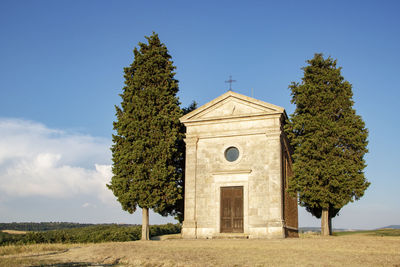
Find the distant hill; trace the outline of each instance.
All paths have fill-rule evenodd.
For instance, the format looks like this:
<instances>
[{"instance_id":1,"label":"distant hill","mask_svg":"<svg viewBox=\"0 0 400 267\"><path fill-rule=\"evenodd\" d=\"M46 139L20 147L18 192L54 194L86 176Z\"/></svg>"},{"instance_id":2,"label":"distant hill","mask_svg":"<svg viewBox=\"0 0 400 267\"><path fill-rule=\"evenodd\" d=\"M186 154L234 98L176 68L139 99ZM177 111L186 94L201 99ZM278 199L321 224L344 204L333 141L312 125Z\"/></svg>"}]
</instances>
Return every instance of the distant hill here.
<instances>
[{"instance_id":1,"label":"distant hill","mask_svg":"<svg viewBox=\"0 0 400 267\"><path fill-rule=\"evenodd\" d=\"M82 224L78 223L62 222L42 222L38 223L32 222L14 222L10 223L0 223L0 230L8 230L29 231L44 231L53 230L64 229L77 228L86 227L94 224Z\"/></svg>"},{"instance_id":2,"label":"distant hill","mask_svg":"<svg viewBox=\"0 0 400 267\"><path fill-rule=\"evenodd\" d=\"M112 224L87 224L67 222L42 222L38 223L32 222L14 222L10 223L0 223L0 230L6 230L29 231L43 231L64 229L79 228L97 225L114 225ZM298 232L320 232L320 227L300 227ZM362 230L360 229L354 229L334 228L333 232L352 231ZM376 230L388 228L386 229L400 229L400 225L391 225L383 227L377 228ZM117 224L123 226L137 226L132 224Z\"/></svg>"},{"instance_id":3,"label":"distant hill","mask_svg":"<svg viewBox=\"0 0 400 267\"><path fill-rule=\"evenodd\" d=\"M29 231L44 231L64 229L80 228L97 225L114 225L112 224L86 224L66 222L42 222L38 223L32 222L14 222L10 223L0 223L0 230L6 230ZM117 225L124 226L134 226L136 225L124 224L119 224Z\"/></svg>"},{"instance_id":4,"label":"distant hill","mask_svg":"<svg viewBox=\"0 0 400 267\"><path fill-rule=\"evenodd\" d=\"M322 228L318 227L299 227L299 232L320 232ZM335 228L334 227L333 232L339 232L358 231L362 231L366 229L349 229L339 228ZM390 229L400 229L400 225L388 225L390 226L380 227L373 230ZM371 229L370 231L372 231Z\"/></svg>"},{"instance_id":5,"label":"distant hill","mask_svg":"<svg viewBox=\"0 0 400 267\"><path fill-rule=\"evenodd\" d=\"M388 225L390 226L380 227L382 228L377 228L377 230L380 229L400 229L400 225Z\"/></svg>"},{"instance_id":6,"label":"distant hill","mask_svg":"<svg viewBox=\"0 0 400 267\"><path fill-rule=\"evenodd\" d=\"M0 230L0 250L2 245L19 244L59 243L84 243L115 242L133 241L141 239L141 225L107 224L96 224L88 226L88 224L79 224L75 223L74 226L82 225L82 227L69 228L69 229L64 228L55 230L43 231L37 231L39 230L25 232L13 230ZM150 225L150 237L172 234L179 234L181 231L181 224L170 224L158 225ZM34 223L30 225L30 223L21 223L30 227L34 226L37 229L43 229L36 226L45 226L50 223ZM57 226L63 227L66 225L71 227L70 223L56 223ZM0 256L0 266L4 266L4 262ZM12 225L16 226L20 223L15 223ZM0 251L1 256L2 251Z\"/></svg>"},{"instance_id":7,"label":"distant hill","mask_svg":"<svg viewBox=\"0 0 400 267\"><path fill-rule=\"evenodd\" d=\"M299 231L302 232L320 232L321 230L321 228L319 227L299 227ZM350 229L334 228L333 229L334 232L341 231L352 231L354 230Z\"/></svg>"},{"instance_id":8,"label":"distant hill","mask_svg":"<svg viewBox=\"0 0 400 267\"><path fill-rule=\"evenodd\" d=\"M321 228L319 227L299 227L299 232L320 232Z\"/></svg>"}]
</instances>

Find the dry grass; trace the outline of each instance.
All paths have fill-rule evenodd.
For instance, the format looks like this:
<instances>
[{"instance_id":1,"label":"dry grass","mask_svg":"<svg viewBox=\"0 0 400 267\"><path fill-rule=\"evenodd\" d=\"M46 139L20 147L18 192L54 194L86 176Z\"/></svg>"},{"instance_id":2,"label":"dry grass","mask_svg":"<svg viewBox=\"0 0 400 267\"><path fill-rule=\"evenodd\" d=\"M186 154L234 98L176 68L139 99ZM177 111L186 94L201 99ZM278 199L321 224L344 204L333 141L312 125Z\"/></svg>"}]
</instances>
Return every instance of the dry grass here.
<instances>
[{"instance_id":1,"label":"dry grass","mask_svg":"<svg viewBox=\"0 0 400 267\"><path fill-rule=\"evenodd\" d=\"M18 245L0 246L0 266L20 266L39 265L60 262L57 258L51 259L45 259L45 256L54 255L68 252L71 249L78 248L83 246L87 246L87 244L35 244L31 245Z\"/></svg>"},{"instance_id":2,"label":"dry grass","mask_svg":"<svg viewBox=\"0 0 400 267\"><path fill-rule=\"evenodd\" d=\"M0 231L6 233L11 234L25 234L29 231L12 230L2 230Z\"/></svg>"},{"instance_id":3,"label":"dry grass","mask_svg":"<svg viewBox=\"0 0 400 267\"><path fill-rule=\"evenodd\" d=\"M174 239L162 241L141 241L118 243L108 243L81 245L43 245L27 246L21 251L11 248L0 250L0 266L19 266L36 265L48 263L82 262L91 263L116 264L120 266L344 266L400 266L400 237L389 237L358 235L350 235L348 236L330 237L326 238L318 236L309 237L305 235L298 239L266 240L180 240Z\"/></svg>"},{"instance_id":4,"label":"dry grass","mask_svg":"<svg viewBox=\"0 0 400 267\"><path fill-rule=\"evenodd\" d=\"M89 245L87 244L34 244L32 245L16 245L0 246L0 256L10 256L14 255L21 256L33 255L38 255L56 252L65 251L71 248L85 246Z\"/></svg>"}]
</instances>

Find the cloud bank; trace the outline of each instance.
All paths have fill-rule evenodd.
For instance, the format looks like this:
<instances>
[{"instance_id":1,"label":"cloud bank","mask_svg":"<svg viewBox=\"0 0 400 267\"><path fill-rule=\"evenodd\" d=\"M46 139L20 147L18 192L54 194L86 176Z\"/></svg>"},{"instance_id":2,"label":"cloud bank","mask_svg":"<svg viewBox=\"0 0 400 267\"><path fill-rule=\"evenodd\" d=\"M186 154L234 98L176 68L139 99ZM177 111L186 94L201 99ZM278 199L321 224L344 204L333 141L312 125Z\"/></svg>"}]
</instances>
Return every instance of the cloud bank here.
<instances>
[{"instance_id":1,"label":"cloud bank","mask_svg":"<svg viewBox=\"0 0 400 267\"><path fill-rule=\"evenodd\" d=\"M111 191L106 188L106 184L111 180L110 149L110 140L55 129L51 129L40 123L18 119L0 118L0 194L4 197L17 197L40 196L55 198L68 198L83 194L93 196L105 203L115 202L115 199Z\"/></svg>"}]
</instances>

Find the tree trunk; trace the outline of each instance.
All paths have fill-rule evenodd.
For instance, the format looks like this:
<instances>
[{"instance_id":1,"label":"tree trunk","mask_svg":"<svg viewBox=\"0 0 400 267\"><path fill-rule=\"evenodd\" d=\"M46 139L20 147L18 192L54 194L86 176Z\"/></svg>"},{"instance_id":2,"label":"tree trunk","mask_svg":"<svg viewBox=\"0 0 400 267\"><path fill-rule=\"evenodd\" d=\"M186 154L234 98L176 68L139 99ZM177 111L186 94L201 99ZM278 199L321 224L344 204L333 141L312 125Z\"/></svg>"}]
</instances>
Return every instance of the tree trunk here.
<instances>
[{"instance_id":1,"label":"tree trunk","mask_svg":"<svg viewBox=\"0 0 400 267\"><path fill-rule=\"evenodd\" d=\"M142 208L142 231L141 240L149 240L149 209L147 208Z\"/></svg>"},{"instance_id":2,"label":"tree trunk","mask_svg":"<svg viewBox=\"0 0 400 267\"><path fill-rule=\"evenodd\" d=\"M324 236L328 236L330 235L329 222L329 210L327 209L322 209L321 222L321 235Z\"/></svg>"},{"instance_id":3,"label":"tree trunk","mask_svg":"<svg viewBox=\"0 0 400 267\"><path fill-rule=\"evenodd\" d=\"M332 229L332 219L330 215L328 219L329 229L329 235L332 235L333 234Z\"/></svg>"}]
</instances>

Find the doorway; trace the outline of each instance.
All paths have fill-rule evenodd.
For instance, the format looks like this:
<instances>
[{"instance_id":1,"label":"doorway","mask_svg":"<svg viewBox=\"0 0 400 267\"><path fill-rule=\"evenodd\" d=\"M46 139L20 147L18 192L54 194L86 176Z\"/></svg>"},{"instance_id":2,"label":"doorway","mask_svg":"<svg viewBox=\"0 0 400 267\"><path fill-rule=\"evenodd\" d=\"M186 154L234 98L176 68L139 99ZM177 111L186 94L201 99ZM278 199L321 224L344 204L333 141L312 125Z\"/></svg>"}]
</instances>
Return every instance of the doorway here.
<instances>
[{"instance_id":1,"label":"doorway","mask_svg":"<svg viewBox=\"0 0 400 267\"><path fill-rule=\"evenodd\" d=\"M230 187L221 187L221 196L220 201L221 205L220 214L220 229L221 233L243 233L243 186L234 186Z\"/></svg>"}]
</instances>

